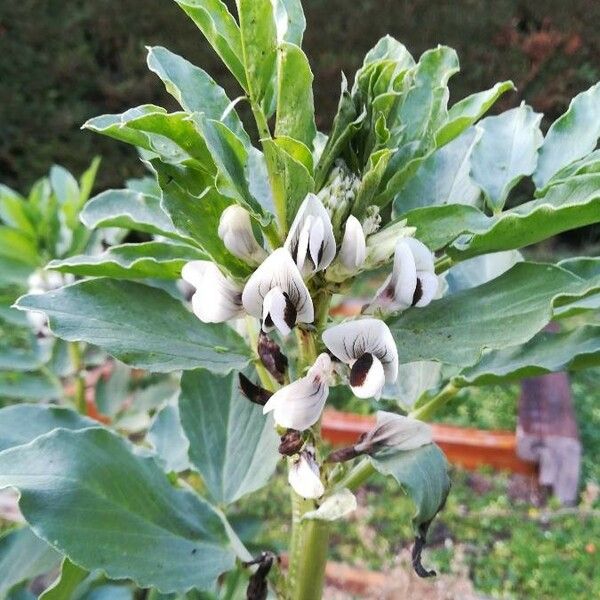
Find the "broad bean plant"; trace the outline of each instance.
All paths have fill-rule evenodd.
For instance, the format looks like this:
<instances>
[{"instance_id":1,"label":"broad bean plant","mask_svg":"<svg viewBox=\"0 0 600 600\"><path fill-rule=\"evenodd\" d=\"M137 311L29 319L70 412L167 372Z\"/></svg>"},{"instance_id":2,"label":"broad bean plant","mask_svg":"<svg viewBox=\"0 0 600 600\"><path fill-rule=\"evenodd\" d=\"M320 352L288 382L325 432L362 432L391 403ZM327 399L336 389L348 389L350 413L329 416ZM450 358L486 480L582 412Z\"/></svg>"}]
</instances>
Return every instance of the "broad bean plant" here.
<instances>
[{"instance_id":1,"label":"broad bean plant","mask_svg":"<svg viewBox=\"0 0 600 600\"><path fill-rule=\"evenodd\" d=\"M343 75L338 111L327 135L316 129L311 68L301 45L306 22L299 0L237 0L236 16L220 0L177 0L237 80L240 96L231 100L207 72L162 47L148 48L148 65L182 107L174 113L150 104L89 120L85 128L135 146L154 179L144 187L104 192L87 203L81 217L90 228L127 228L156 235L156 239L91 257L84 254L51 263L49 269L83 278L62 288L19 298L17 308L45 314L56 337L94 344L129 366L157 373L182 373L178 393L154 431L155 444L135 440L71 414L67 425L48 417L44 431L27 429L0 453L0 485L19 489L21 510L36 536L65 558L57 587L74 573L96 572L165 594L184 595L192 589L227 598L226 572L241 571L249 599L278 598L314 600L322 596L331 522L353 513L356 490L376 476L392 477L415 504L413 565L420 577L435 575L422 554L430 525L451 490L447 464L426 423L436 411L466 388L519 379L524 376L599 363L600 331L585 318L600 306L600 263L597 257L570 258L555 264L525 260L518 251L564 231L600 222L600 84L578 95L543 136L540 115L525 104L493 116L484 115L514 84L506 81L449 105L448 81L460 68L454 50L440 45L415 59L399 41L385 36L368 52L351 85ZM268 551L249 553L227 517L274 477L279 463L289 482L291 534L285 560ZM332 450L321 438L321 416L334 392L337 398L357 398L377 414L375 426L351 446ZM236 108L246 104L254 122L243 124ZM565 323L558 334L543 331L552 319ZM192 306L170 285L181 278L182 291Z\"/></svg>"}]
</instances>

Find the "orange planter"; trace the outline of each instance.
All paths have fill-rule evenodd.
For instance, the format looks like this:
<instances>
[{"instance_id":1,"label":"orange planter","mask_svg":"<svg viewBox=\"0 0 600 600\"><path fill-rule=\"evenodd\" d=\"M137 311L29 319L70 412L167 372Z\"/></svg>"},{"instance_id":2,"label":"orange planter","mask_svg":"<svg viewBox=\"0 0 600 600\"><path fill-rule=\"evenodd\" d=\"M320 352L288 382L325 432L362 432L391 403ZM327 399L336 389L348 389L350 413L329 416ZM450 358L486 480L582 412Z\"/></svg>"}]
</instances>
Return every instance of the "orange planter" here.
<instances>
[{"instance_id":1,"label":"orange planter","mask_svg":"<svg viewBox=\"0 0 600 600\"><path fill-rule=\"evenodd\" d=\"M448 425L432 424L434 441L440 446L451 462L471 470L484 466L490 466L496 469L531 475L536 474L536 464L521 460L516 453L516 435L508 431L487 431ZM359 436L372 428L375 422L374 416L364 416L332 410L326 410L322 422L322 432L325 439L336 445L350 445L356 442Z\"/></svg>"}]
</instances>

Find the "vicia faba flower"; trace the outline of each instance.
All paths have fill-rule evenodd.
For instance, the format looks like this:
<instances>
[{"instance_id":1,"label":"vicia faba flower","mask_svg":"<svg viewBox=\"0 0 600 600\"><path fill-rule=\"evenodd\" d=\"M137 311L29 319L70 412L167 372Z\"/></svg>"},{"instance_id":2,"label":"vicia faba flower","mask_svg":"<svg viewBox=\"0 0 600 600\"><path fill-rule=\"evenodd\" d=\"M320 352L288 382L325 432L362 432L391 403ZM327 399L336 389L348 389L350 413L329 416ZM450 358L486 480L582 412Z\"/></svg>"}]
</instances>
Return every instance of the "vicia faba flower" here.
<instances>
[{"instance_id":1,"label":"vicia faba flower","mask_svg":"<svg viewBox=\"0 0 600 600\"><path fill-rule=\"evenodd\" d=\"M437 293L439 284L437 275L435 273L433 253L420 241L414 238L404 238L397 242L394 257L393 271L377 293L376 298L371 308L405 309L412 306L423 307L429 304Z\"/></svg>"},{"instance_id":2,"label":"vicia faba flower","mask_svg":"<svg viewBox=\"0 0 600 600\"><path fill-rule=\"evenodd\" d=\"M276 329L285 337L297 323L312 323L314 319L314 309L311 297L300 272L286 248L278 248L270 254L251 276L244 288L242 295L242 304L248 313L262 320L262 329L266 332Z\"/></svg>"},{"instance_id":3,"label":"vicia faba flower","mask_svg":"<svg viewBox=\"0 0 600 600\"><path fill-rule=\"evenodd\" d=\"M321 414L329 392L329 382L332 372L331 360L328 354L322 353L316 360L305 376L280 389L270 397L263 409L263 413L273 412L276 424L283 427L299 431L306 430L317 422Z\"/></svg>"},{"instance_id":4,"label":"vicia faba flower","mask_svg":"<svg viewBox=\"0 0 600 600\"><path fill-rule=\"evenodd\" d=\"M215 264L209 261L198 261L188 262L182 269L182 279L194 287L196 291L192 298L192 307L195 315L202 321L208 323L218 323L243 316L244 312L241 299L243 290L234 282L225 277Z\"/></svg>"},{"instance_id":5,"label":"vicia faba flower","mask_svg":"<svg viewBox=\"0 0 600 600\"><path fill-rule=\"evenodd\" d=\"M344 233L338 257L343 266L350 271L355 271L363 265L366 255L366 241L363 229L357 218L350 214L346 222Z\"/></svg>"},{"instance_id":6,"label":"vicia faba flower","mask_svg":"<svg viewBox=\"0 0 600 600\"><path fill-rule=\"evenodd\" d=\"M330 217L321 200L315 194L308 194L301 205L294 219L284 246L289 251L299 270L305 275L326 269L335 258L336 244Z\"/></svg>"},{"instance_id":7,"label":"vicia faba flower","mask_svg":"<svg viewBox=\"0 0 600 600\"><path fill-rule=\"evenodd\" d=\"M259 245L254 235L251 224L249 213L243 208L236 204L232 204L224 210L219 221L218 234L227 249L235 256L251 264L259 264L266 258L267 254L263 248Z\"/></svg>"},{"instance_id":8,"label":"vicia faba flower","mask_svg":"<svg viewBox=\"0 0 600 600\"><path fill-rule=\"evenodd\" d=\"M354 394L359 398L380 397L385 383L392 383L396 381L398 370L398 357L396 345L389 329L383 321L372 318L366 318L346 322L329 328L322 334L323 341L332 354L342 362L350 366L349 384Z\"/></svg>"},{"instance_id":9,"label":"vicia faba flower","mask_svg":"<svg viewBox=\"0 0 600 600\"><path fill-rule=\"evenodd\" d=\"M288 479L289 483L297 494L302 497L308 499L315 499L321 497L325 491L324 486L320 478L319 466L315 458L315 451L313 447L308 446L300 453L298 457L289 468Z\"/></svg>"},{"instance_id":10,"label":"vicia faba flower","mask_svg":"<svg viewBox=\"0 0 600 600\"><path fill-rule=\"evenodd\" d=\"M373 453L385 448L401 451L406 451L415 449L432 442L432 431L429 425L416 419L380 410L377 414L375 427L364 435L360 441L353 448L359 453Z\"/></svg>"}]
</instances>

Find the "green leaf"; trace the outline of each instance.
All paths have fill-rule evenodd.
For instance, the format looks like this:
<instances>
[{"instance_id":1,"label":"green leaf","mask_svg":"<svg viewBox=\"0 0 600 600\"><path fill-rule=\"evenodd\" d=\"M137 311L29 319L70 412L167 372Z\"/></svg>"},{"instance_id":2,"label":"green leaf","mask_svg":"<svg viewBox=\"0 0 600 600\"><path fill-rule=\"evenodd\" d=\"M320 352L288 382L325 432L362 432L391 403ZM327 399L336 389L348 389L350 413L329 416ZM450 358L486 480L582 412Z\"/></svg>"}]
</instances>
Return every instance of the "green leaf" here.
<instances>
[{"instance_id":1,"label":"green leaf","mask_svg":"<svg viewBox=\"0 0 600 600\"><path fill-rule=\"evenodd\" d=\"M88 168L81 176L79 182L80 196L78 204L78 211L89 198L92 192L99 167L101 163L101 158L97 156L92 161Z\"/></svg>"},{"instance_id":2,"label":"green leaf","mask_svg":"<svg viewBox=\"0 0 600 600\"><path fill-rule=\"evenodd\" d=\"M56 400L62 396L62 390L55 381L43 373L39 372L0 372L0 398L6 398L14 400L20 400L41 402L45 401Z\"/></svg>"},{"instance_id":3,"label":"green leaf","mask_svg":"<svg viewBox=\"0 0 600 600\"><path fill-rule=\"evenodd\" d=\"M221 517L209 504L191 492L173 488L153 459L136 456L131 445L115 434L101 428L77 431L58 430L37 439L28 445L0 453L0 487L15 487L21 492L20 507L25 517L39 535L80 566L88 570L101 569L112 579L132 578L140 587L158 587L162 592L184 591L192 587L203 589L213 588L217 577L234 566L234 558Z\"/></svg>"},{"instance_id":4,"label":"green leaf","mask_svg":"<svg viewBox=\"0 0 600 600\"><path fill-rule=\"evenodd\" d=\"M189 442L183 431L180 419L178 404L169 402L158 411L147 434L147 438L157 454L157 460L163 467L165 471L178 473L190 469L191 465L188 456Z\"/></svg>"},{"instance_id":5,"label":"green leaf","mask_svg":"<svg viewBox=\"0 0 600 600\"><path fill-rule=\"evenodd\" d=\"M178 4L194 22L223 61L244 89L248 91L248 85L242 60L243 54L240 30L234 18L221 0L175 0Z\"/></svg>"},{"instance_id":6,"label":"green leaf","mask_svg":"<svg viewBox=\"0 0 600 600\"><path fill-rule=\"evenodd\" d=\"M32 266L38 266L41 261L34 239L22 231L11 227L0 225L0 257L2 258Z\"/></svg>"},{"instance_id":7,"label":"green leaf","mask_svg":"<svg viewBox=\"0 0 600 600\"><path fill-rule=\"evenodd\" d=\"M32 371L41 367L50 358L44 348L32 341L29 348L13 347L3 341L0 345L0 369L14 371Z\"/></svg>"},{"instance_id":8,"label":"green leaf","mask_svg":"<svg viewBox=\"0 0 600 600\"><path fill-rule=\"evenodd\" d=\"M60 563L60 555L44 541L36 536L29 527L23 527L6 532L0 539L0 597L5 598L9 590L17 584L48 572L55 568Z\"/></svg>"},{"instance_id":9,"label":"green leaf","mask_svg":"<svg viewBox=\"0 0 600 600\"><path fill-rule=\"evenodd\" d=\"M113 417L119 413L123 408L126 401L131 394L131 379L132 372L130 368L118 361L113 361L111 370L108 378L104 376L99 378L95 388L95 402L101 414Z\"/></svg>"},{"instance_id":10,"label":"green leaf","mask_svg":"<svg viewBox=\"0 0 600 600\"><path fill-rule=\"evenodd\" d=\"M0 451L28 443L40 436L59 428L73 430L77 430L99 426L98 422L78 414L70 409L60 407L50 406L19 404L0 409Z\"/></svg>"},{"instance_id":11,"label":"green leaf","mask_svg":"<svg viewBox=\"0 0 600 600\"><path fill-rule=\"evenodd\" d=\"M101 254L97 255L81 255L73 256L64 260L51 261L46 268L66 273L71 273L81 276L103 276L115 278L137 279L142 278L179 279L182 267L190 260L207 260L207 255L200 250L187 245L153 241L136 244L126 244L113 246Z\"/></svg>"},{"instance_id":12,"label":"green leaf","mask_svg":"<svg viewBox=\"0 0 600 600\"><path fill-rule=\"evenodd\" d=\"M276 0L275 14L277 30L277 37L279 42L284 41L300 47L302 46L303 35L306 28L306 21L301 2L300 0Z\"/></svg>"},{"instance_id":13,"label":"green leaf","mask_svg":"<svg viewBox=\"0 0 600 600\"><path fill-rule=\"evenodd\" d=\"M424 537L431 521L441 509L445 502L450 489L450 480L448 474L448 464L442 451L434 444L428 444L417 449L403 452L386 451L372 456L371 461L376 470L385 475L392 476L410 497L416 507L416 511L413 517L413 522L417 535Z\"/></svg>"},{"instance_id":14,"label":"green leaf","mask_svg":"<svg viewBox=\"0 0 600 600\"><path fill-rule=\"evenodd\" d=\"M195 172L190 169L177 169L168 165L154 164L163 187L163 196L161 205L179 231L195 241L212 261L220 265L223 269L234 277L242 278L248 276L252 269L248 264L233 256L226 248L218 234L218 228L221 216L224 210L234 202L221 194L213 187L205 188L200 185L196 190Z\"/></svg>"},{"instance_id":15,"label":"green leaf","mask_svg":"<svg viewBox=\"0 0 600 600\"><path fill-rule=\"evenodd\" d=\"M474 287L480 285L498 277L511 268L518 262L524 259L520 252L515 250L486 254L475 257L459 263L448 270L445 275L449 293L454 293L460 290Z\"/></svg>"},{"instance_id":16,"label":"green leaf","mask_svg":"<svg viewBox=\"0 0 600 600\"><path fill-rule=\"evenodd\" d=\"M498 116L488 117L482 120L479 125L483 130L483 135L474 148L471 158L471 174L474 180L483 190L490 208L496 213L502 209L511 190L525 175L531 175L536 168L538 148L542 145L543 137L539 126L542 115L534 112L531 107L522 104L517 108L507 111Z\"/></svg>"},{"instance_id":17,"label":"green leaf","mask_svg":"<svg viewBox=\"0 0 600 600\"><path fill-rule=\"evenodd\" d=\"M475 205L481 194L479 187L470 178L470 160L474 146L481 136L481 130L475 127L466 131L458 137L426 158L422 163L415 176L408 180L407 184L400 190L394 201L394 210L398 215L413 209L433 205L456 204Z\"/></svg>"},{"instance_id":18,"label":"green leaf","mask_svg":"<svg viewBox=\"0 0 600 600\"><path fill-rule=\"evenodd\" d=\"M150 70L154 72L160 77L169 93L174 96L185 111L190 112L202 112L209 118L221 121L238 137L243 141L246 146L250 145L249 138L236 111L231 106L231 102L222 88L202 69L196 66L179 56L160 46L148 47L147 63Z\"/></svg>"},{"instance_id":19,"label":"green leaf","mask_svg":"<svg viewBox=\"0 0 600 600\"><path fill-rule=\"evenodd\" d=\"M221 373L242 368L248 363L250 352L242 338L225 324L203 324L178 301L162 290L133 282L101 278L84 281L44 294L24 296L16 302L17 309L44 311L48 316L51 329L59 337L69 341L84 341L101 347L123 362L132 366L158 372L164 372L205 367Z\"/></svg>"},{"instance_id":20,"label":"green leaf","mask_svg":"<svg viewBox=\"0 0 600 600\"><path fill-rule=\"evenodd\" d=\"M52 189L60 204L75 204L79 201L80 195L80 191L78 182L70 172L60 165L53 165L50 170L50 182Z\"/></svg>"},{"instance_id":21,"label":"green leaf","mask_svg":"<svg viewBox=\"0 0 600 600\"><path fill-rule=\"evenodd\" d=\"M90 229L110 227L117 227L154 234L162 235L176 240L189 241L187 237L179 233L168 216L161 208L160 198L143 194L132 190L124 189L120 190L108 190L91 199L84 208L81 214L81 221Z\"/></svg>"},{"instance_id":22,"label":"green leaf","mask_svg":"<svg viewBox=\"0 0 600 600\"><path fill-rule=\"evenodd\" d=\"M236 0L238 12L242 45L243 58L248 86L248 91L251 99L262 106L265 113L269 116L271 112L270 108L273 102L277 54L277 32L273 5L271 0Z\"/></svg>"},{"instance_id":23,"label":"green leaf","mask_svg":"<svg viewBox=\"0 0 600 600\"><path fill-rule=\"evenodd\" d=\"M517 90L511 80L497 83L490 89L473 94L463 99L456 103L449 109L447 122L436 132L436 146L441 147L457 137L470 126L482 117L505 92Z\"/></svg>"},{"instance_id":24,"label":"green leaf","mask_svg":"<svg viewBox=\"0 0 600 600\"><path fill-rule=\"evenodd\" d=\"M9 258L2 256L0 250L0 287L16 285L22 287L26 287L28 277L34 270L34 265L29 265L13 258ZM3 236L0 232L0 238Z\"/></svg>"},{"instance_id":25,"label":"green leaf","mask_svg":"<svg viewBox=\"0 0 600 600\"><path fill-rule=\"evenodd\" d=\"M263 143L265 154L269 155L277 173L279 174L277 185L281 187L280 196L287 198L287 210L286 210L288 225L292 222L297 211L300 205L308 193L313 191L315 185L314 181L306 167L300 162L294 158L284 149L280 143L272 140L265 140Z\"/></svg>"},{"instance_id":26,"label":"green leaf","mask_svg":"<svg viewBox=\"0 0 600 600\"><path fill-rule=\"evenodd\" d=\"M75 593L78 587L88 576L89 572L71 562L68 558L64 558L58 578L41 595L39 600L67 600L75 597Z\"/></svg>"},{"instance_id":27,"label":"green leaf","mask_svg":"<svg viewBox=\"0 0 600 600\"><path fill-rule=\"evenodd\" d=\"M5 185L0 184L0 221L13 228L17 229L32 237L36 236L35 228L28 214L26 202L24 198Z\"/></svg>"},{"instance_id":28,"label":"green leaf","mask_svg":"<svg viewBox=\"0 0 600 600\"><path fill-rule=\"evenodd\" d=\"M537 188L543 188L554 174L562 168L583 157L595 149L600 135L600 82L573 98L567 111L553 123L547 133L539 153L538 165L533 177Z\"/></svg>"},{"instance_id":29,"label":"green leaf","mask_svg":"<svg viewBox=\"0 0 600 600\"><path fill-rule=\"evenodd\" d=\"M226 377L220 377L204 370L187 371L182 376L179 406L182 427L190 443L189 457L202 476L212 497L216 502L228 504L264 486L275 470L279 457L277 449L279 441L274 429L272 419L263 416L261 407L251 403L241 394L236 374L231 374Z\"/></svg>"},{"instance_id":30,"label":"green leaf","mask_svg":"<svg viewBox=\"0 0 600 600\"><path fill-rule=\"evenodd\" d=\"M423 309L412 308L388 320L388 324L398 345L400 364L423 360L434 360L444 363L465 366L474 364L486 348L499 349L527 342L551 320L554 306L570 297L581 297L599 288L600 280L586 281L561 268L547 264L520 262L497 278L482 285L467 289L435 301Z\"/></svg>"},{"instance_id":31,"label":"green leaf","mask_svg":"<svg viewBox=\"0 0 600 600\"><path fill-rule=\"evenodd\" d=\"M482 254L525 247L562 232L598 222L600 218L600 174L591 174L577 177L551 187L546 195L490 217L472 206L454 205L416 209L401 216L407 219L407 225L417 227L417 236L433 250L444 248L453 259L461 260ZM462 234L472 234L458 240Z\"/></svg>"},{"instance_id":32,"label":"green leaf","mask_svg":"<svg viewBox=\"0 0 600 600\"><path fill-rule=\"evenodd\" d=\"M477 386L497 384L542 375L547 373L588 368L600 364L600 327L588 326L570 332L558 333L541 332L523 345L487 353L477 364L464 370L451 380L453 384L460 387L473 385Z\"/></svg>"},{"instance_id":33,"label":"green leaf","mask_svg":"<svg viewBox=\"0 0 600 600\"><path fill-rule=\"evenodd\" d=\"M282 43L278 49L278 79L277 112L275 130L276 137L289 137L301 142L311 150L316 131L314 109L314 102L312 86L313 77L307 57L298 46L288 43Z\"/></svg>"}]
</instances>

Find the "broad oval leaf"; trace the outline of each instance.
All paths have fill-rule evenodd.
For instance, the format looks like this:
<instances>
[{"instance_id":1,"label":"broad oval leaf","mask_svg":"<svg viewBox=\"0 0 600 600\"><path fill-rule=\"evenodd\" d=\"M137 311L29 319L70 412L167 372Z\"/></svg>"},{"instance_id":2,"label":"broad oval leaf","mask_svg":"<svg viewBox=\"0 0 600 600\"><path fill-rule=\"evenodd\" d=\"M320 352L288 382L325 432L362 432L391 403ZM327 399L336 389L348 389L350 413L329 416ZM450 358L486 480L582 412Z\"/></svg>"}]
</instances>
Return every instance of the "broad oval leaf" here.
<instances>
[{"instance_id":1,"label":"broad oval leaf","mask_svg":"<svg viewBox=\"0 0 600 600\"><path fill-rule=\"evenodd\" d=\"M533 177L537 188L543 188L554 174L564 167L588 154L596 147L600 133L600 82L573 98L567 111L553 123L547 133L539 153L538 165Z\"/></svg>"},{"instance_id":2,"label":"broad oval leaf","mask_svg":"<svg viewBox=\"0 0 600 600\"><path fill-rule=\"evenodd\" d=\"M539 126L542 115L534 112L532 108L523 104L518 107L505 112L499 115L485 118L478 124L483 130L482 138L476 144L471 157L471 174L474 180L483 189L490 208L495 212L501 211L510 192L523 176L533 174L537 164L537 152L543 141L543 136Z\"/></svg>"},{"instance_id":3,"label":"broad oval leaf","mask_svg":"<svg viewBox=\"0 0 600 600\"><path fill-rule=\"evenodd\" d=\"M165 279L179 279L182 267L189 261L196 260L207 260L207 256L203 251L188 245L154 241L135 244L124 244L111 247L99 255L76 255L63 260L52 261L47 265L48 269L84 276L89 276L134 279L152 278Z\"/></svg>"},{"instance_id":4,"label":"broad oval leaf","mask_svg":"<svg viewBox=\"0 0 600 600\"><path fill-rule=\"evenodd\" d=\"M166 471L178 473L191 468L188 456L189 440L185 437L180 420L179 407L175 402L169 402L159 410L153 420L147 435L147 439L152 445L157 455L157 459Z\"/></svg>"},{"instance_id":5,"label":"broad oval leaf","mask_svg":"<svg viewBox=\"0 0 600 600\"><path fill-rule=\"evenodd\" d=\"M132 450L132 446L115 434L101 428L76 431L58 430L37 439L29 445L8 450L0 454L0 487L16 487L20 492L20 509L37 534L77 564L89 570L100 569L113 579L131 578L141 587L156 587L164 592L186 591L192 587L203 589L213 588L217 577L234 566L234 558L223 520L209 504L191 492L173 488L153 459L138 456Z\"/></svg>"},{"instance_id":6,"label":"broad oval leaf","mask_svg":"<svg viewBox=\"0 0 600 600\"><path fill-rule=\"evenodd\" d=\"M99 426L98 422L83 416L70 409L62 407L20 404L7 407L0 409L0 452L18 446L29 443L38 437L59 428L73 430L77 430Z\"/></svg>"},{"instance_id":7,"label":"broad oval leaf","mask_svg":"<svg viewBox=\"0 0 600 600\"><path fill-rule=\"evenodd\" d=\"M132 366L158 372L166 372L203 367L222 373L245 367L250 358L250 352L243 339L232 329L224 324L207 324L200 321L178 301L162 290L133 282L101 278L84 281L44 294L24 296L17 301L16 308L45 312L48 316L51 329L57 336L70 341L85 341L103 348L123 362Z\"/></svg>"},{"instance_id":8,"label":"broad oval leaf","mask_svg":"<svg viewBox=\"0 0 600 600\"><path fill-rule=\"evenodd\" d=\"M426 307L408 309L403 313L388 320L388 324L397 343L400 363L428 360L462 366L469 366L476 362L486 348L499 349L527 342L551 320L553 308L558 301L571 297L581 297L599 288L600 282L596 280L586 281L561 268L547 264L520 262L498 278L479 286L464 290L433 302Z\"/></svg>"},{"instance_id":9,"label":"broad oval leaf","mask_svg":"<svg viewBox=\"0 0 600 600\"><path fill-rule=\"evenodd\" d=\"M237 114L225 92L204 70L194 65L185 59L160 46L148 47L147 63L150 70L156 73L164 83L167 91L175 97L185 111L190 112L204 112L208 118L220 120L230 129L249 147L250 141Z\"/></svg>"},{"instance_id":10,"label":"broad oval leaf","mask_svg":"<svg viewBox=\"0 0 600 600\"><path fill-rule=\"evenodd\" d=\"M458 387L474 385L478 386L502 383L564 370L576 370L600 365L600 327L586 326L573 331L558 333L541 332L523 345L487 353L477 364L464 370L451 381Z\"/></svg>"},{"instance_id":11,"label":"broad oval leaf","mask_svg":"<svg viewBox=\"0 0 600 600\"><path fill-rule=\"evenodd\" d=\"M76 597L76 593L78 586L89 576L89 571L78 566L71 562L67 557L62 562L60 573L56 580L40 595L39 600L63 600Z\"/></svg>"},{"instance_id":12,"label":"broad oval leaf","mask_svg":"<svg viewBox=\"0 0 600 600\"><path fill-rule=\"evenodd\" d=\"M241 394L236 374L221 377L204 370L184 372L182 379L179 408L182 427L190 443L188 457L203 477L211 496L216 502L230 504L243 496L264 486L275 470L279 457L277 449L279 441L274 429L272 418L263 416L261 407L252 403Z\"/></svg>"},{"instance_id":13,"label":"broad oval leaf","mask_svg":"<svg viewBox=\"0 0 600 600\"><path fill-rule=\"evenodd\" d=\"M55 379L51 378L46 374L42 372L8 372L0 372L0 398L6 399L42 402L59 399L63 394L62 388Z\"/></svg>"}]
</instances>

